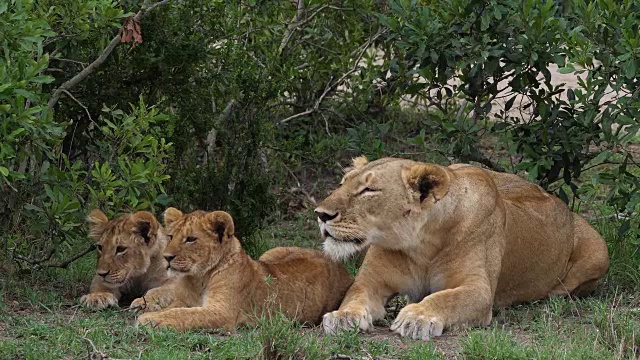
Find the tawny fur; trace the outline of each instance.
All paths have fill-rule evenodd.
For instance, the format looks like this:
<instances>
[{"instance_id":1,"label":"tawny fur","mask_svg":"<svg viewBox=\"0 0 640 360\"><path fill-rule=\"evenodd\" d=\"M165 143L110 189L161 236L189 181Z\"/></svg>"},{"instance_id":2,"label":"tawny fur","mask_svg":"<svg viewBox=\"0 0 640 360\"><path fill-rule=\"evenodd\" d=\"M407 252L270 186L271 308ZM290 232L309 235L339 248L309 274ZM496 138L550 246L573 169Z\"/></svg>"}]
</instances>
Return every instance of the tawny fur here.
<instances>
[{"instance_id":1,"label":"tawny fur","mask_svg":"<svg viewBox=\"0 0 640 360\"><path fill-rule=\"evenodd\" d=\"M476 324L488 326L492 317L492 307L539 299L552 295L581 295L591 292L608 269L609 259L606 245L602 237L580 216L571 212L564 203L541 188L514 175L499 173L464 164L457 164L446 167L400 159L386 158L369 163L359 160L356 168L345 174L341 186L322 202L316 210L326 252L337 259L368 248L362 265L339 310L324 315L323 328L328 332L357 327L362 330L370 330L373 321L384 316L384 304L394 294L407 294L413 302L402 309L391 327L393 331L415 339L424 339L440 335L444 329L456 325Z\"/></svg>"},{"instance_id":2,"label":"tawny fur","mask_svg":"<svg viewBox=\"0 0 640 360\"><path fill-rule=\"evenodd\" d=\"M337 309L352 281L342 264L331 261L321 251L290 247L282 247L269 250L256 261L244 253L238 240L234 235L234 224L230 215L221 211L207 213L200 211L184 215L177 209L170 208L165 211L165 224L168 235L172 238L164 253L169 261L170 272L177 280L150 291L158 299L164 293L165 309L157 312L146 312L139 317L138 323L184 330L201 328L233 330L243 324L253 324L257 318L275 311L282 312L288 317L303 323L320 323L323 314ZM137 299L136 303L143 303L146 299Z\"/></svg>"},{"instance_id":3,"label":"tawny fur","mask_svg":"<svg viewBox=\"0 0 640 360\"><path fill-rule=\"evenodd\" d=\"M88 215L89 229L89 236L96 241L98 257L96 274L92 281L89 294L82 296L80 302L91 308L100 309L117 305L122 296L131 299L141 296L148 290L161 285L167 278L167 274L162 253L166 245L167 241L157 220L151 213L144 211L124 215L110 221L102 211L95 209Z\"/></svg>"}]
</instances>

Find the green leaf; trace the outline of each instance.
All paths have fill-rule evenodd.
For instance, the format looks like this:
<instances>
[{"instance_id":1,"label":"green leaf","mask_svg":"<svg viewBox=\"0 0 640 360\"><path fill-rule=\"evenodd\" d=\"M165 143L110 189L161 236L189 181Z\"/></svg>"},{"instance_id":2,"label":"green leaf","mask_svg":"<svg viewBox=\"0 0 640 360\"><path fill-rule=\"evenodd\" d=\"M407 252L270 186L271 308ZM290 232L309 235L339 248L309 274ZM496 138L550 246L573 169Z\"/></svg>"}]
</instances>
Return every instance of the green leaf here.
<instances>
[{"instance_id":1,"label":"green leaf","mask_svg":"<svg viewBox=\"0 0 640 360\"><path fill-rule=\"evenodd\" d=\"M573 73L576 71L575 67L571 64L569 64L566 66L558 69L558 72L561 74L568 74Z\"/></svg>"},{"instance_id":2,"label":"green leaf","mask_svg":"<svg viewBox=\"0 0 640 360\"><path fill-rule=\"evenodd\" d=\"M622 238L627 232L630 228L630 219L626 219L622 224L618 231L618 238Z\"/></svg>"},{"instance_id":3,"label":"green leaf","mask_svg":"<svg viewBox=\"0 0 640 360\"><path fill-rule=\"evenodd\" d=\"M629 59L631 60L627 61L624 68L625 76L627 79L631 79L635 78L636 74L636 65L634 59Z\"/></svg>"},{"instance_id":4,"label":"green leaf","mask_svg":"<svg viewBox=\"0 0 640 360\"><path fill-rule=\"evenodd\" d=\"M42 84L46 84L50 83L54 81L54 78L51 76L43 75L41 76L37 76L33 78L30 79L31 82Z\"/></svg>"},{"instance_id":5,"label":"green leaf","mask_svg":"<svg viewBox=\"0 0 640 360\"><path fill-rule=\"evenodd\" d=\"M4 177L8 177L9 173L9 171L6 167L0 166L0 174L4 176Z\"/></svg>"}]
</instances>

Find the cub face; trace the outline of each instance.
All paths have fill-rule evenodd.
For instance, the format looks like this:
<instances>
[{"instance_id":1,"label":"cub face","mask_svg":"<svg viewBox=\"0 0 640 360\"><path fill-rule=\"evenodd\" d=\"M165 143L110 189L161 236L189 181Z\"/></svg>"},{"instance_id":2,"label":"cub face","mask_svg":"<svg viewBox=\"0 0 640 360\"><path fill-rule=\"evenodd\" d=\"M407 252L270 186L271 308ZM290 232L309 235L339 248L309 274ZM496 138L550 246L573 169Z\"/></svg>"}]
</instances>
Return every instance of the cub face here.
<instances>
[{"instance_id":1,"label":"cub face","mask_svg":"<svg viewBox=\"0 0 640 360\"><path fill-rule=\"evenodd\" d=\"M188 274L193 275L201 275L214 268L227 253L234 235L234 222L228 213L221 211L208 212L200 211L184 214L179 209L169 208L164 212L164 221L170 241L163 253L168 265L167 265L170 275Z\"/></svg>"},{"instance_id":2,"label":"cub face","mask_svg":"<svg viewBox=\"0 0 640 360\"><path fill-rule=\"evenodd\" d=\"M157 240L159 225L156 219L151 213L144 211L137 212L133 214L125 215L110 221L102 211L95 209L88 216L89 228L89 237L96 241L98 256L98 261L96 273L102 279L105 286L113 288L119 287L126 283L132 278L146 273L149 268L152 248Z\"/></svg>"}]
</instances>

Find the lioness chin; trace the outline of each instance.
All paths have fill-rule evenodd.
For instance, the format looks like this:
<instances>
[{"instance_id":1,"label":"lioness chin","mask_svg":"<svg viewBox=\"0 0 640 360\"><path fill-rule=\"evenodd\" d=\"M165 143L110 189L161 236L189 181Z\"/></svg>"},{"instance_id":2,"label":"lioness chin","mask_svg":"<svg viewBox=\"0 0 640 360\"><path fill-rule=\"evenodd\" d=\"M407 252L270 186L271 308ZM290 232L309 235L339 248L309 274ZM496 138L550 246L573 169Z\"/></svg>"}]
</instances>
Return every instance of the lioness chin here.
<instances>
[{"instance_id":1,"label":"lioness chin","mask_svg":"<svg viewBox=\"0 0 640 360\"><path fill-rule=\"evenodd\" d=\"M163 284L167 278L167 274L162 253L166 245L167 241L157 220L151 213L144 211L123 215L110 221L102 211L95 209L89 215L87 219L89 224L89 235L96 243L98 258L96 273L92 281L89 294L80 297L80 302L91 308L100 309L117 305L122 296L132 298L143 295L148 290Z\"/></svg>"},{"instance_id":2,"label":"lioness chin","mask_svg":"<svg viewBox=\"0 0 640 360\"><path fill-rule=\"evenodd\" d=\"M606 244L600 235L580 216L571 212L564 203L541 188L514 175L495 172L463 164L446 167L394 158L386 158L371 162L362 157L354 159L353 168L347 171L339 187L320 203L316 211L326 253L335 258L343 258L364 249L368 249L360 269L339 310L326 314L323 319L323 328L328 332L356 327L365 331L371 329L373 320L383 318L385 302L395 294L407 294L413 302L402 309L390 329L406 337L422 339L440 335L448 326L469 324L488 325L492 317L492 307L539 299L552 295L580 295L590 293L608 269L609 259Z\"/></svg>"},{"instance_id":3,"label":"lioness chin","mask_svg":"<svg viewBox=\"0 0 640 360\"><path fill-rule=\"evenodd\" d=\"M239 325L253 323L256 317L276 311L281 311L288 317L300 322L319 323L324 313L337 309L352 280L342 265L329 260L321 251L290 247L280 247L267 251L256 261L245 254L238 239L234 235L234 224L230 215L221 211L209 212L197 211L186 215L172 207L165 211L165 224L167 233L171 240L164 252L169 271L177 280L151 291L164 294L172 300L162 311L148 312L139 316L138 323L184 330L198 328L234 330ZM141 304L145 299L138 299Z\"/></svg>"}]
</instances>

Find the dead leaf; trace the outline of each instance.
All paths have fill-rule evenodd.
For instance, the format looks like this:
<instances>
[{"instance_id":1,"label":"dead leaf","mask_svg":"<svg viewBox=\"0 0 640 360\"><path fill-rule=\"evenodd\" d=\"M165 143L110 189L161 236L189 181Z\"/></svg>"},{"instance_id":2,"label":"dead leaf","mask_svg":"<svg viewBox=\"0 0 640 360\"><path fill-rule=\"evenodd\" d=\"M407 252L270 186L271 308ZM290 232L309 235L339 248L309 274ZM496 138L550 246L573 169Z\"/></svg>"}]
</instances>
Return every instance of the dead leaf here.
<instances>
[{"instance_id":1,"label":"dead leaf","mask_svg":"<svg viewBox=\"0 0 640 360\"><path fill-rule=\"evenodd\" d=\"M122 28L120 30L121 39L121 43L133 42L131 47L135 47L137 43L143 43L141 32L140 22L135 18L135 15L132 15L124 20Z\"/></svg>"}]
</instances>

